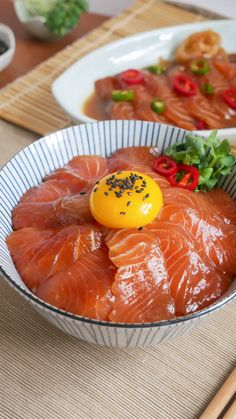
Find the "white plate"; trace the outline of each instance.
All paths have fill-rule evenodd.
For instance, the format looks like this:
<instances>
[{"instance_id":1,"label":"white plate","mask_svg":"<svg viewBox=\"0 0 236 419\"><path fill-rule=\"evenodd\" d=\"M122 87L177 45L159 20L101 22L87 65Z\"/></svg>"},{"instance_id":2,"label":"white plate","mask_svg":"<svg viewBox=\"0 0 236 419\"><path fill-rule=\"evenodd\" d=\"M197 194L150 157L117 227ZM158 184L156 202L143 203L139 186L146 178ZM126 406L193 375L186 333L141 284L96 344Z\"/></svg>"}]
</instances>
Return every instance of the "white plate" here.
<instances>
[{"instance_id":1,"label":"white plate","mask_svg":"<svg viewBox=\"0 0 236 419\"><path fill-rule=\"evenodd\" d=\"M85 56L70 67L57 79L53 82L52 91L55 98L64 110L71 116L74 121L81 122L90 122L95 120L85 115L83 111L84 103L94 90L94 83L97 79L116 74L128 68L141 68L151 64L161 57L168 60L172 57L177 46L190 34L201 30L212 29L220 34L222 38L222 44L228 53L236 52L236 47L235 43L236 35L236 20L219 20L164 28L147 32L124 38L100 48ZM234 128L218 130L221 137L226 137L232 140L236 140L236 127ZM201 131L201 134L208 134L208 131Z\"/></svg>"}]
</instances>

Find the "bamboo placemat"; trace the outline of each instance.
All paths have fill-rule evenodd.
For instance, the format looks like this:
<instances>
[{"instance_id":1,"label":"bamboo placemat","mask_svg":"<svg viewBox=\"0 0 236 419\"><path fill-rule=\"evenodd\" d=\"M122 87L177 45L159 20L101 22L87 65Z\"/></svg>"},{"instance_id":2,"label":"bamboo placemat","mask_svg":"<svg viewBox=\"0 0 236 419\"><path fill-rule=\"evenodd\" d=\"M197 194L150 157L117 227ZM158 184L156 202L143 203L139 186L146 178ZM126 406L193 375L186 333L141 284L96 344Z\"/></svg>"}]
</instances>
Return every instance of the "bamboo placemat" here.
<instances>
[{"instance_id":1,"label":"bamboo placemat","mask_svg":"<svg viewBox=\"0 0 236 419\"><path fill-rule=\"evenodd\" d=\"M203 20L203 17L163 3L158 0L138 0L135 5L118 16L106 22L101 26L43 63L27 74L19 78L0 91L0 117L8 121L16 124L42 135L65 127L71 124L71 120L57 104L54 99L51 93L51 83L72 64L84 55L101 46L126 36L139 32L150 30L161 27L199 21Z\"/></svg>"},{"instance_id":2,"label":"bamboo placemat","mask_svg":"<svg viewBox=\"0 0 236 419\"><path fill-rule=\"evenodd\" d=\"M100 347L76 340L53 327L0 278L0 401L0 419L7 419L198 419L232 370L235 365L236 336L235 331L235 317L236 301L213 315L199 328L187 335L161 345L152 348L121 350ZM214 415L207 419L217 419Z\"/></svg>"}]
</instances>

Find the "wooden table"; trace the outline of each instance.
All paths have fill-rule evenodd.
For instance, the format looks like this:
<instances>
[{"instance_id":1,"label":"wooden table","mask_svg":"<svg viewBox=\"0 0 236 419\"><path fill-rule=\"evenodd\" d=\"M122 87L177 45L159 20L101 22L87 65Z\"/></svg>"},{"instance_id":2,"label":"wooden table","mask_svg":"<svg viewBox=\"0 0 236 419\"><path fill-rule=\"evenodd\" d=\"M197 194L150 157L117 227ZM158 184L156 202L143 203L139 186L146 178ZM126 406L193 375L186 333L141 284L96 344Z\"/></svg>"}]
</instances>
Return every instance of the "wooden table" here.
<instances>
[{"instance_id":1,"label":"wooden table","mask_svg":"<svg viewBox=\"0 0 236 419\"><path fill-rule=\"evenodd\" d=\"M36 66L62 49L106 21L110 17L89 13L84 13L81 17L78 26L69 34L64 38L58 41L52 42L43 42L34 38L26 32L24 28L18 19L15 13L12 0L0 0L0 22L10 26L14 33L16 38L16 52L13 61L4 71L0 72L0 89L4 86L32 69ZM38 138L38 135L15 126L4 121L0 121L0 144L1 148L0 159L0 165L4 164L12 155ZM11 139L10 143L8 140L9 136Z\"/></svg>"},{"instance_id":2,"label":"wooden table","mask_svg":"<svg viewBox=\"0 0 236 419\"><path fill-rule=\"evenodd\" d=\"M0 0L0 22L10 26L14 33L16 38L16 52L13 60L10 66L0 73L0 88L32 69L37 65L85 34L94 29L108 19L110 17L90 13L86 13L81 16L79 24L73 31L64 38L58 41L52 42L43 42L34 38L26 32L24 28L16 16L12 1L8 0Z\"/></svg>"},{"instance_id":3,"label":"wooden table","mask_svg":"<svg viewBox=\"0 0 236 419\"><path fill-rule=\"evenodd\" d=\"M16 37L16 52L13 60L9 67L0 73L0 89L4 86L29 71L37 65L85 34L94 29L110 17L90 13L86 13L81 16L78 26L69 34L61 40L54 42L42 42L30 36L25 30L17 18L14 9L12 0L0 0L0 22L10 26ZM1 148L0 159L0 165L4 164L12 155L38 138L38 135L15 126L4 121L0 121L0 144ZM11 141L7 140L11 137Z\"/></svg>"}]
</instances>

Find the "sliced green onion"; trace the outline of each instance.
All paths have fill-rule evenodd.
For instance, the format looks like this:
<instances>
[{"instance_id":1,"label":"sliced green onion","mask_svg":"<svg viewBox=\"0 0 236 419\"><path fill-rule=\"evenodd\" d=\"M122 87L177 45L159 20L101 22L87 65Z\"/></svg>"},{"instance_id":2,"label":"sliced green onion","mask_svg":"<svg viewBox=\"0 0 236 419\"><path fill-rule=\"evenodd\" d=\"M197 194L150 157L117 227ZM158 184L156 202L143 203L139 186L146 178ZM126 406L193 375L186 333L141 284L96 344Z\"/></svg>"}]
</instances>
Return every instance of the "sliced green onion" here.
<instances>
[{"instance_id":1,"label":"sliced green onion","mask_svg":"<svg viewBox=\"0 0 236 419\"><path fill-rule=\"evenodd\" d=\"M159 114L163 113L165 109L165 104L163 100L161 99L154 99L151 103L151 109L155 112Z\"/></svg>"},{"instance_id":2,"label":"sliced green onion","mask_svg":"<svg viewBox=\"0 0 236 419\"><path fill-rule=\"evenodd\" d=\"M206 83L202 85L202 89L203 93L208 94L206 95L210 95L214 93L214 87L213 85L209 83Z\"/></svg>"},{"instance_id":3,"label":"sliced green onion","mask_svg":"<svg viewBox=\"0 0 236 419\"><path fill-rule=\"evenodd\" d=\"M131 90L113 90L112 93L112 99L115 101L132 101L134 98L134 92Z\"/></svg>"},{"instance_id":4,"label":"sliced green onion","mask_svg":"<svg viewBox=\"0 0 236 419\"><path fill-rule=\"evenodd\" d=\"M145 69L153 74L158 75L160 75L164 73L165 72L165 68L160 65L152 65L145 68Z\"/></svg>"},{"instance_id":5,"label":"sliced green onion","mask_svg":"<svg viewBox=\"0 0 236 419\"><path fill-rule=\"evenodd\" d=\"M191 70L194 74L199 75L203 75L208 73L211 69L209 62L203 59L197 59L199 60L194 60L191 64Z\"/></svg>"}]
</instances>

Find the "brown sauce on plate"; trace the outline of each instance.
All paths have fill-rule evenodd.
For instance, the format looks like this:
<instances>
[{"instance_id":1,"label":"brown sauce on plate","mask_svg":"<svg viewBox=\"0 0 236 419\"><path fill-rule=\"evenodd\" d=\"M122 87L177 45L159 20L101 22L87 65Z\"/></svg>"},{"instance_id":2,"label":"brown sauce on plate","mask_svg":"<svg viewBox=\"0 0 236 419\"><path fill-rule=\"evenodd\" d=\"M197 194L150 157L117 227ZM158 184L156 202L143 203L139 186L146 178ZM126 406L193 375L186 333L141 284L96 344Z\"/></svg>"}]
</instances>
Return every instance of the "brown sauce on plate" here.
<instances>
[{"instance_id":1,"label":"brown sauce on plate","mask_svg":"<svg viewBox=\"0 0 236 419\"><path fill-rule=\"evenodd\" d=\"M202 58L179 63L175 61L169 62L162 73L154 73L149 69L134 70L141 74L142 82L129 84L122 79L125 72L113 76L109 76L95 81L95 91L87 100L84 106L84 114L96 120L104 120L109 119L120 120L125 119L151 121L165 123L189 130L206 130L236 127L236 54L229 54L225 53L212 58ZM131 89L133 97L128 99L113 98L116 90L123 92ZM192 65L202 61L207 70L201 74L201 69L195 69ZM155 109L152 102L157 99L162 102L161 108ZM189 86L195 91L191 94L183 92L183 88L188 90ZM176 78L185 78L184 82L179 80L179 86L176 87ZM224 98L226 93L228 97Z\"/></svg>"},{"instance_id":2,"label":"brown sauce on plate","mask_svg":"<svg viewBox=\"0 0 236 419\"><path fill-rule=\"evenodd\" d=\"M96 120L103 120L108 119L105 108L105 103L101 101L99 97L97 96L95 92L94 92L86 101L83 108L83 111L87 116Z\"/></svg>"}]
</instances>

